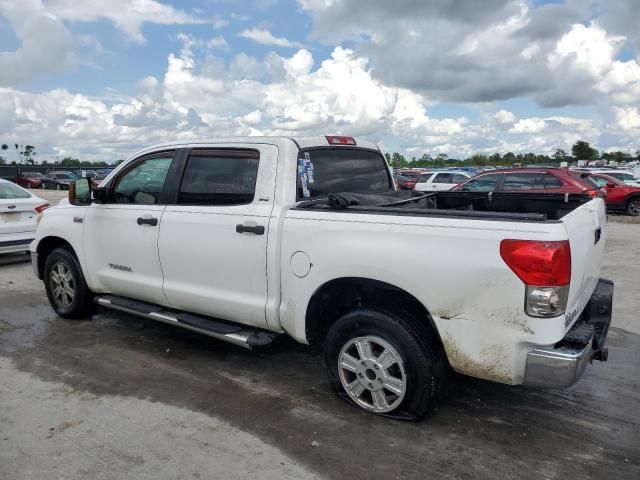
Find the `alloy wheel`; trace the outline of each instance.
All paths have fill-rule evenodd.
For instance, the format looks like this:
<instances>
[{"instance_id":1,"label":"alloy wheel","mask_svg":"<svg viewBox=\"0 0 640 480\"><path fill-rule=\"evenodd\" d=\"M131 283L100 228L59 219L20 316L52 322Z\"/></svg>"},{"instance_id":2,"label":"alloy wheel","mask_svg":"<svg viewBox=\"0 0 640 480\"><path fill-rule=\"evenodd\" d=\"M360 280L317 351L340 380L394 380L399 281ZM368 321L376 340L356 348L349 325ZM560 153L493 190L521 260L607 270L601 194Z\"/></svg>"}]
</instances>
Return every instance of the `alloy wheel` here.
<instances>
[{"instance_id":1,"label":"alloy wheel","mask_svg":"<svg viewBox=\"0 0 640 480\"><path fill-rule=\"evenodd\" d=\"M342 349L338 358L338 369L340 380L345 391L353 401L365 410L376 413L382 413L391 411L398 407L404 398L406 391L407 378L402 358L396 350L385 340L379 337L371 336L363 336L354 338L347 342Z\"/></svg>"},{"instance_id":2,"label":"alloy wheel","mask_svg":"<svg viewBox=\"0 0 640 480\"><path fill-rule=\"evenodd\" d=\"M58 262L53 265L50 271L49 278L51 290L55 301L61 308L68 308L73 303L75 296L75 283L71 272L67 265L63 262Z\"/></svg>"}]
</instances>

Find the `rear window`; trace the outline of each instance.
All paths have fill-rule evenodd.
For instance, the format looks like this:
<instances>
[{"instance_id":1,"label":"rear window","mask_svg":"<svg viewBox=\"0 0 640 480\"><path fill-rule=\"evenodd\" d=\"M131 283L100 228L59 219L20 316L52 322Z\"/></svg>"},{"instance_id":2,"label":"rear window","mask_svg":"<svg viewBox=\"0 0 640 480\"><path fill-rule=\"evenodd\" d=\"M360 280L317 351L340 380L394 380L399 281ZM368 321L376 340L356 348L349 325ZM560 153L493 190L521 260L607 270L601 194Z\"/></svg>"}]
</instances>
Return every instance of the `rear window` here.
<instances>
[{"instance_id":1,"label":"rear window","mask_svg":"<svg viewBox=\"0 0 640 480\"><path fill-rule=\"evenodd\" d=\"M0 200L21 199L26 198L30 198L30 194L16 185L9 183L2 182L0 185Z\"/></svg>"},{"instance_id":2,"label":"rear window","mask_svg":"<svg viewBox=\"0 0 640 480\"><path fill-rule=\"evenodd\" d=\"M392 180L385 161L380 153L357 149L338 148L334 149L324 149L308 150L300 153L298 161L297 190L298 199L314 198L340 192L365 193L376 193L385 192L393 189Z\"/></svg>"}]
</instances>

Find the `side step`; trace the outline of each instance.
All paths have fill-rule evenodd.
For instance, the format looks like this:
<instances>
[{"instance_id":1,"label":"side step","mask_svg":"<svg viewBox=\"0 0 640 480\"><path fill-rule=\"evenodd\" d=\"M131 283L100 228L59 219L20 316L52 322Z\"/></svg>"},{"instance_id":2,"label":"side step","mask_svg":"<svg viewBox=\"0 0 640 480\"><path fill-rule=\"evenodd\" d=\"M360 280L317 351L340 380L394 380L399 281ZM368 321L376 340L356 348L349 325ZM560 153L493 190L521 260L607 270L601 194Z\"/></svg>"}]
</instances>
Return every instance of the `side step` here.
<instances>
[{"instance_id":1,"label":"side step","mask_svg":"<svg viewBox=\"0 0 640 480\"><path fill-rule=\"evenodd\" d=\"M184 328L249 349L255 346L263 346L271 343L279 334L272 332L242 325L184 312L175 311L156 305L111 295L95 296L95 303L103 307L128 313Z\"/></svg>"}]
</instances>

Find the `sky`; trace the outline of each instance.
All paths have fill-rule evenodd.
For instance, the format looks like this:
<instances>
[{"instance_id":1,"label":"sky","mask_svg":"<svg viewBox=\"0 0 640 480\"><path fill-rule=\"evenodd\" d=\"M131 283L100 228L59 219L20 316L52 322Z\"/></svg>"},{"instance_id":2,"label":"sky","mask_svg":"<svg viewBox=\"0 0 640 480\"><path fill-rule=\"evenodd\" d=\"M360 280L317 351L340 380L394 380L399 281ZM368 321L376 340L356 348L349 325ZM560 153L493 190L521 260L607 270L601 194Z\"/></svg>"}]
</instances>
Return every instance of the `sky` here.
<instances>
[{"instance_id":1,"label":"sky","mask_svg":"<svg viewBox=\"0 0 640 480\"><path fill-rule=\"evenodd\" d=\"M14 160L14 144L35 144L38 160L69 157L108 162L127 157L143 147L167 141L250 135L306 135L343 134L366 138L379 144L386 151L399 151L409 156L446 154L458 158L477 153L502 152L552 154L558 147L567 150L580 139L603 151L640 151L640 9L639 0L240 0L0 0L0 143L11 145L5 156Z\"/></svg>"}]
</instances>

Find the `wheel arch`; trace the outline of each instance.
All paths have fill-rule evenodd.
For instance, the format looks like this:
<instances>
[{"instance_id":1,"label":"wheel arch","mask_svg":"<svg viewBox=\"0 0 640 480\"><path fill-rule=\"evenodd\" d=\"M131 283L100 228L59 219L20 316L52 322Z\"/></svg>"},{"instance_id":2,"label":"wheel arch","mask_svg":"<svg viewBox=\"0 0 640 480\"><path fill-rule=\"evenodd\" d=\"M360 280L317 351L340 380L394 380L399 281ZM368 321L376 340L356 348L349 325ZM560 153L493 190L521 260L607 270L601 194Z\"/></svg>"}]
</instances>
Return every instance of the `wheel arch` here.
<instances>
[{"instance_id":1,"label":"wheel arch","mask_svg":"<svg viewBox=\"0 0 640 480\"><path fill-rule=\"evenodd\" d=\"M436 325L428 309L414 295L399 287L379 280L361 277L343 277L330 280L321 285L314 293L308 302L305 317L305 332L307 340L311 345L317 345L322 343L328 331L341 315L355 308L370 306L383 306L387 309L400 310L419 323L415 326L433 336L446 358L445 350Z\"/></svg>"},{"instance_id":2,"label":"wheel arch","mask_svg":"<svg viewBox=\"0 0 640 480\"><path fill-rule=\"evenodd\" d=\"M57 236L48 236L41 239L38 244L36 250L38 254L37 259L37 264L35 269L37 273L38 278L42 280L44 272L44 267L47 257L54 249L62 247L67 248L77 257L75 250L71 244L66 240Z\"/></svg>"}]
</instances>

